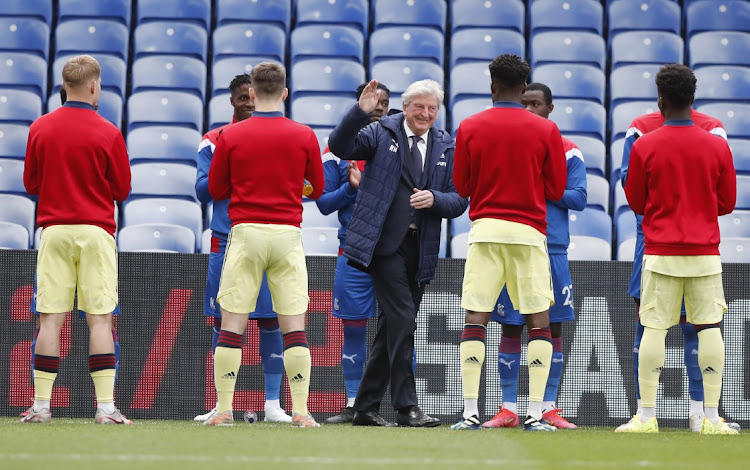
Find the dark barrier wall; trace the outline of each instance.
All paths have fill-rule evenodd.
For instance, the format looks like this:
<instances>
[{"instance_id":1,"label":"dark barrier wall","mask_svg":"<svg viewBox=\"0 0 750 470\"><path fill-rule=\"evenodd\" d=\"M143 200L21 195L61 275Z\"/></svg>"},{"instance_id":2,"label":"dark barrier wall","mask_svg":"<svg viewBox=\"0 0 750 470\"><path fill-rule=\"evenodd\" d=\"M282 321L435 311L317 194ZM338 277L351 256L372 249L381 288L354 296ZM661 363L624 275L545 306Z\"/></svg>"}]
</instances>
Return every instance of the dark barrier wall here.
<instances>
[{"instance_id":1,"label":"dark barrier wall","mask_svg":"<svg viewBox=\"0 0 750 470\"><path fill-rule=\"evenodd\" d=\"M116 396L118 404L130 418L188 419L212 407L215 401L210 360L210 327L202 312L207 256L152 253L121 253L120 258L120 296L123 313L117 321L122 351ZM635 410L632 356L635 309L625 292L631 264L610 262L572 262L577 322L565 325L565 365L558 404L572 421L582 425L614 426L626 421ZM459 305L464 260L441 259L437 277L428 287L418 319L416 346L418 360L417 387L422 408L449 423L459 418L462 407L458 344L465 314ZM29 366L29 347L35 323L29 311L36 251L0 251L0 415L15 415L30 405L33 395ZM319 417L338 411L345 401L340 367L341 323L330 315L335 258L313 257L308 259L311 299L307 331L314 365L309 409ZM750 265L730 264L724 266L724 283L729 310L723 327L727 354L721 415L750 427L750 375L747 363L750 314ZM63 330L61 370L53 394L53 414L58 417L94 417L95 399L87 368L87 329L84 321L72 315ZM669 333L666 362L659 391L657 415L662 426L687 427L688 404L687 379L683 366L682 338L678 327ZM264 398L262 368L257 351L258 329L251 322L244 349L234 409L262 411ZM495 415L501 400L497 367L498 325L490 324L480 407L483 420ZM527 369L522 366L519 393L519 412L525 411L528 397ZM381 408L386 416L393 417L388 397ZM289 403L288 389L284 383L283 402Z\"/></svg>"}]
</instances>

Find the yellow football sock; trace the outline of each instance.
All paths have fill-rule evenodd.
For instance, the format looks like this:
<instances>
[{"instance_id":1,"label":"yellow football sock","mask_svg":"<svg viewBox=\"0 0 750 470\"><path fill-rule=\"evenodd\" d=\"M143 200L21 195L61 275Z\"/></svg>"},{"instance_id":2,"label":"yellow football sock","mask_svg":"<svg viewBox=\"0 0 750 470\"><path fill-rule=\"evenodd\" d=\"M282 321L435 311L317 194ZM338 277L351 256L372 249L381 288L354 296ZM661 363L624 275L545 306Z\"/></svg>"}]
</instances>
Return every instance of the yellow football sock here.
<instances>
[{"instance_id":1,"label":"yellow football sock","mask_svg":"<svg viewBox=\"0 0 750 470\"><path fill-rule=\"evenodd\" d=\"M470 340L460 342L461 375L464 399L478 399L482 370L485 357L485 353L486 347L484 342L476 340Z\"/></svg>"},{"instance_id":2,"label":"yellow football sock","mask_svg":"<svg viewBox=\"0 0 750 470\"><path fill-rule=\"evenodd\" d=\"M240 369L242 348L217 346L214 355L214 376L218 399L217 412L222 413L229 410L232 410L233 398L237 376Z\"/></svg>"},{"instance_id":3,"label":"yellow football sock","mask_svg":"<svg viewBox=\"0 0 750 470\"><path fill-rule=\"evenodd\" d=\"M528 341L527 352L527 362L529 370L529 401L541 403L543 399L549 374L553 350L551 342L541 339Z\"/></svg>"},{"instance_id":4,"label":"yellow football sock","mask_svg":"<svg viewBox=\"0 0 750 470\"><path fill-rule=\"evenodd\" d=\"M57 375L57 373L52 373L34 369L34 382L35 400L40 401L50 401L53 385Z\"/></svg>"},{"instance_id":5,"label":"yellow football sock","mask_svg":"<svg viewBox=\"0 0 750 470\"><path fill-rule=\"evenodd\" d=\"M667 330L644 327L644 331L639 350L639 361L638 374L642 408L655 408L656 397L658 388L660 375L665 362L665 339L667 334Z\"/></svg>"},{"instance_id":6,"label":"yellow football sock","mask_svg":"<svg viewBox=\"0 0 750 470\"><path fill-rule=\"evenodd\" d=\"M704 407L709 408L718 408L721 392L722 380L725 358L725 353L724 344L720 328L708 328L698 332L699 343L698 350L698 361L702 372L704 393Z\"/></svg>"},{"instance_id":7,"label":"yellow football sock","mask_svg":"<svg viewBox=\"0 0 750 470\"><path fill-rule=\"evenodd\" d=\"M104 369L96 371L90 372L90 374L94 383L96 399L98 403L114 402L115 369Z\"/></svg>"},{"instance_id":8,"label":"yellow football sock","mask_svg":"<svg viewBox=\"0 0 750 470\"><path fill-rule=\"evenodd\" d=\"M284 349L284 366L288 379L292 401L292 412L300 414L304 416L308 415L307 404L309 389L311 366L311 359L309 347L295 346Z\"/></svg>"}]
</instances>

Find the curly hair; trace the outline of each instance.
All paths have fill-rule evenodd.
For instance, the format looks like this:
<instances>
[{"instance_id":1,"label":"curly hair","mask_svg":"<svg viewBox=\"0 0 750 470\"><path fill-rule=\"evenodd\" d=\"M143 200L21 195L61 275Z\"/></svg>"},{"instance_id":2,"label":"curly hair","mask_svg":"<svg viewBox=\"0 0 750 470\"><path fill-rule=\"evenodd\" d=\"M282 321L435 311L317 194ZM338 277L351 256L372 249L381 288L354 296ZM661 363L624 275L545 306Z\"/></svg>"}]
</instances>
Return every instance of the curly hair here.
<instances>
[{"instance_id":1,"label":"curly hair","mask_svg":"<svg viewBox=\"0 0 750 470\"><path fill-rule=\"evenodd\" d=\"M526 83L529 77L530 69L528 62L524 61L520 56L513 54L503 54L498 56L490 63L489 68L492 82L497 83L509 88L517 87Z\"/></svg>"},{"instance_id":2,"label":"curly hair","mask_svg":"<svg viewBox=\"0 0 750 470\"><path fill-rule=\"evenodd\" d=\"M691 105L695 93L697 80L691 69L684 65L675 63L665 65L661 67L656 75L655 80L657 88L659 94L668 98L672 105L676 107L686 107Z\"/></svg>"},{"instance_id":3,"label":"curly hair","mask_svg":"<svg viewBox=\"0 0 750 470\"><path fill-rule=\"evenodd\" d=\"M230 92L231 92L245 84L251 84L251 77L248 73L244 73L236 76L230 83L228 88Z\"/></svg>"},{"instance_id":4,"label":"curly hair","mask_svg":"<svg viewBox=\"0 0 750 470\"><path fill-rule=\"evenodd\" d=\"M545 104L548 105L552 104L552 93L550 89L547 85L538 82L534 82L527 85L526 91L541 91L543 94L545 100Z\"/></svg>"}]
</instances>

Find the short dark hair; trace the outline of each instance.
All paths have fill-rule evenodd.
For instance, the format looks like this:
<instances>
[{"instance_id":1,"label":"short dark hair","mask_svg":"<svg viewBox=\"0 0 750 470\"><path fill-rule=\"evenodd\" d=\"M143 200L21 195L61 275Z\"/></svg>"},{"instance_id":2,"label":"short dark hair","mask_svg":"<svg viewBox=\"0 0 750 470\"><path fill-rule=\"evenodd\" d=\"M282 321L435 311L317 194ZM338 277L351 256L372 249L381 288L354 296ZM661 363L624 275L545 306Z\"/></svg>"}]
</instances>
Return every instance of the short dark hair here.
<instances>
[{"instance_id":1,"label":"short dark hair","mask_svg":"<svg viewBox=\"0 0 750 470\"><path fill-rule=\"evenodd\" d=\"M519 56L514 54L503 54L498 56L490 63L489 68L492 82L502 85L508 88L513 88L521 86L527 82L530 72L530 65Z\"/></svg>"},{"instance_id":2,"label":"short dark hair","mask_svg":"<svg viewBox=\"0 0 750 470\"><path fill-rule=\"evenodd\" d=\"M367 85L368 83L367 82L358 86L356 90L356 95L357 101L361 96L362 94L364 89ZM379 89L385 91L389 96L390 98L390 90L383 84L379 82L378 83L377 89Z\"/></svg>"},{"instance_id":3,"label":"short dark hair","mask_svg":"<svg viewBox=\"0 0 750 470\"><path fill-rule=\"evenodd\" d=\"M656 75L655 80L657 88L659 94L668 98L673 106L678 107L686 107L691 105L695 94L697 79L690 68L681 64L674 63L662 66Z\"/></svg>"},{"instance_id":4,"label":"short dark hair","mask_svg":"<svg viewBox=\"0 0 750 470\"><path fill-rule=\"evenodd\" d=\"M67 93L65 89L64 88L60 88L59 92L61 101L61 105L63 105L66 103L67 99Z\"/></svg>"},{"instance_id":5,"label":"short dark hair","mask_svg":"<svg viewBox=\"0 0 750 470\"><path fill-rule=\"evenodd\" d=\"M552 104L552 93L549 87L542 83L536 82L527 85L526 91L542 91L545 99L545 104L548 105Z\"/></svg>"},{"instance_id":6,"label":"short dark hair","mask_svg":"<svg viewBox=\"0 0 750 470\"><path fill-rule=\"evenodd\" d=\"M284 67L276 63L268 62L262 62L254 67L251 73L252 85L256 95L261 98L269 97L276 97L281 96L284 90L286 82L286 73Z\"/></svg>"},{"instance_id":7,"label":"short dark hair","mask_svg":"<svg viewBox=\"0 0 750 470\"><path fill-rule=\"evenodd\" d=\"M251 84L251 77L248 73L244 73L234 77L234 78L230 83L228 88L230 92L232 92L240 87L245 84Z\"/></svg>"}]
</instances>

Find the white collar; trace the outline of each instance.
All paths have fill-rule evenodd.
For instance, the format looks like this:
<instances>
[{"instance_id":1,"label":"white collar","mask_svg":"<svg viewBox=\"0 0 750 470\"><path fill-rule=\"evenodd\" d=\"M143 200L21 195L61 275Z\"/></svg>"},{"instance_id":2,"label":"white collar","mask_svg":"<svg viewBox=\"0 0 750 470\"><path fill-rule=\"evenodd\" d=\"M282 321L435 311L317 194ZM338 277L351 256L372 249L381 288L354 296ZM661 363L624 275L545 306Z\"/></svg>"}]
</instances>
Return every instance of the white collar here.
<instances>
[{"instance_id":1,"label":"white collar","mask_svg":"<svg viewBox=\"0 0 750 470\"><path fill-rule=\"evenodd\" d=\"M411 140L412 135L413 136L417 134L416 133L412 131L408 125L407 124L406 119L404 119L403 124L404 129L407 137L407 141ZM427 142L427 137L429 133L429 128L428 131L425 133L419 136L426 145ZM410 141L408 145L411 145Z\"/></svg>"}]
</instances>

